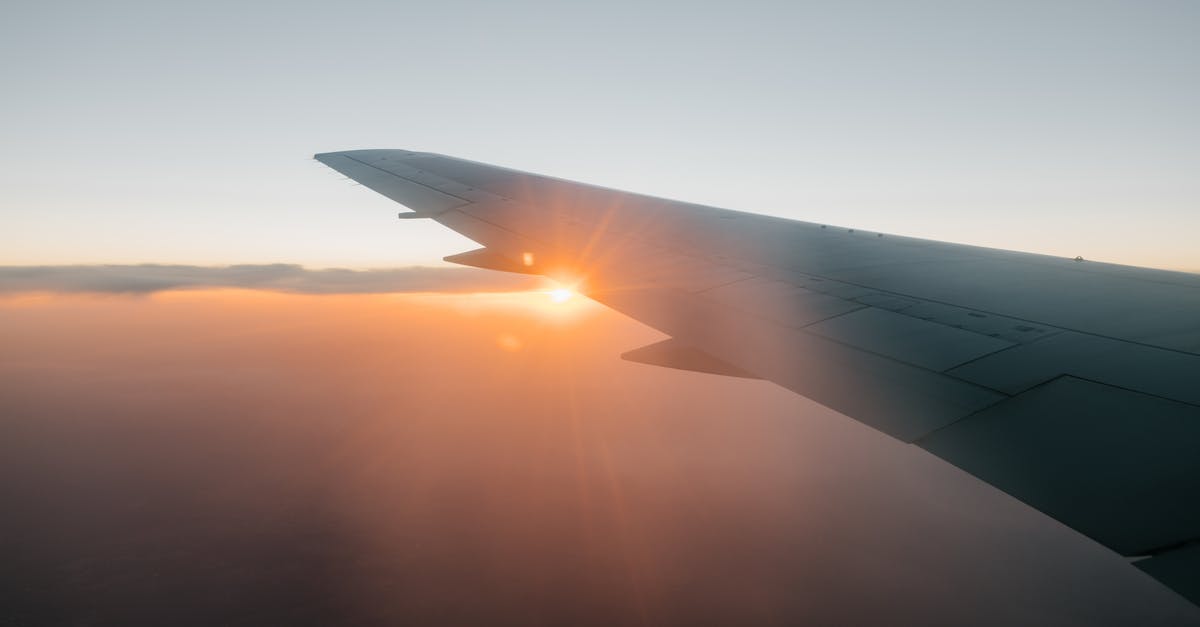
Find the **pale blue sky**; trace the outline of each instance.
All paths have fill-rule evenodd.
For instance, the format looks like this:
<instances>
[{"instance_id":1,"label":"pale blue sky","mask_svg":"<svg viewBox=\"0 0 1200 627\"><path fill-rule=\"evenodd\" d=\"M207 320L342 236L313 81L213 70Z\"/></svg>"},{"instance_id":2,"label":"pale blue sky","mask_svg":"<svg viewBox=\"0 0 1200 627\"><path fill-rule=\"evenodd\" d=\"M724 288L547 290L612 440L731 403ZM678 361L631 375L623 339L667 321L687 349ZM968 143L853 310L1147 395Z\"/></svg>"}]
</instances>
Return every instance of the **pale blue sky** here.
<instances>
[{"instance_id":1,"label":"pale blue sky","mask_svg":"<svg viewBox=\"0 0 1200 627\"><path fill-rule=\"evenodd\" d=\"M357 267L432 263L471 244L434 224L398 223L396 206L309 160L314 152L373 147L428 150L657 195L866 229L1129 263L1200 271L1200 2L1143 1L718 3L374 2L8 2L0 14L0 264L173 262L210 264L268 262Z\"/></svg>"}]
</instances>

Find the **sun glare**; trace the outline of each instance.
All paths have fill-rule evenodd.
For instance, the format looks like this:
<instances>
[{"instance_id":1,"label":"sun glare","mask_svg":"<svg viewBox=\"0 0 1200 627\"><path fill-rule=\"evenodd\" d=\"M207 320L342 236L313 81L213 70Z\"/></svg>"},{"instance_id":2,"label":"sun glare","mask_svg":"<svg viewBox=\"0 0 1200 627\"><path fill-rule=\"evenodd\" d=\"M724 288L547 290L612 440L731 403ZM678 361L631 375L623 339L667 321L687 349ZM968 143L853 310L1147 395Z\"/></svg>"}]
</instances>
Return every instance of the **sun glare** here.
<instances>
[{"instance_id":1,"label":"sun glare","mask_svg":"<svg viewBox=\"0 0 1200 627\"><path fill-rule=\"evenodd\" d=\"M574 294L571 290L564 288L557 288L559 289L550 290L548 294L553 303L564 303L570 299L571 299Z\"/></svg>"}]
</instances>

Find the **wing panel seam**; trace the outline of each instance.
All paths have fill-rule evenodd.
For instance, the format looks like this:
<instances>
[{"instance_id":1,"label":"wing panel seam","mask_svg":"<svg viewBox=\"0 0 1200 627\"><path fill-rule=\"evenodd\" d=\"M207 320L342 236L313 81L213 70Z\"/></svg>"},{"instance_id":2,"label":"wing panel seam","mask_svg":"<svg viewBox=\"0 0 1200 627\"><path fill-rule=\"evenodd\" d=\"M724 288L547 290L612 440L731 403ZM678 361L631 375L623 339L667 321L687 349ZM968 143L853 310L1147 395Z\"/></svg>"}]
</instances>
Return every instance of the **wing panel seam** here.
<instances>
[{"instance_id":1,"label":"wing panel seam","mask_svg":"<svg viewBox=\"0 0 1200 627\"><path fill-rule=\"evenodd\" d=\"M434 192L460 200L465 204L474 204L477 202L440 189L439 189L377 166L346 155L341 155L359 164L419 186ZM456 210L457 207L441 210L443 211ZM412 168L420 172L425 172L422 170Z\"/></svg>"}]
</instances>

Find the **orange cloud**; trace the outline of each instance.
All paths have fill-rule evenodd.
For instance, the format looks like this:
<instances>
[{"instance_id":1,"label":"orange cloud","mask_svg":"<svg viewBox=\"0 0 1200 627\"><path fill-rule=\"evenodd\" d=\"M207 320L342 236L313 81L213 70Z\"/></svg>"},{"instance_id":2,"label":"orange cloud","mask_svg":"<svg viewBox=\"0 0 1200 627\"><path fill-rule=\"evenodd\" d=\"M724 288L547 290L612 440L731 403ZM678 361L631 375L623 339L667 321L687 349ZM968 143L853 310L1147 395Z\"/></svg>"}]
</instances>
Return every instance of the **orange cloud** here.
<instances>
[{"instance_id":1,"label":"orange cloud","mask_svg":"<svg viewBox=\"0 0 1200 627\"><path fill-rule=\"evenodd\" d=\"M1058 615L1071 622L1181 622L1181 604L1118 558L911 447L906 447L766 383L679 372L619 360L622 351L662 339L657 333L579 297L557 305L545 293L309 295L239 289L191 290L128 298L86 294L0 297L0 565L5 617L18 624L524 624L972 624L982 615L1019 625Z\"/></svg>"},{"instance_id":2,"label":"orange cloud","mask_svg":"<svg viewBox=\"0 0 1200 627\"><path fill-rule=\"evenodd\" d=\"M544 280L531 276L456 267L409 267L361 270L339 269L310 269L294 264L250 264L223 266L204 266L139 264L130 265L4 266L0 266L0 293L43 292L83 292L140 294L183 289L239 288L318 294L420 292L430 291L453 292L508 291L535 288L546 285Z\"/></svg>"}]
</instances>

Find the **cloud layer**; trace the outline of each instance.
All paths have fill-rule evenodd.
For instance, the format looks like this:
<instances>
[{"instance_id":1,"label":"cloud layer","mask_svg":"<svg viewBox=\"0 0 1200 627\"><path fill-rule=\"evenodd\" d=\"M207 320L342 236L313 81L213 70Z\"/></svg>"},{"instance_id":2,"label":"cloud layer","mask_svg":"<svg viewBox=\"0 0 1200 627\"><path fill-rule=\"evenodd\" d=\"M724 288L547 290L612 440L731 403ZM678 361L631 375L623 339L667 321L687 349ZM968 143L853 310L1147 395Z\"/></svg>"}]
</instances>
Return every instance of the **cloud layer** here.
<instances>
[{"instance_id":1,"label":"cloud layer","mask_svg":"<svg viewBox=\"0 0 1200 627\"><path fill-rule=\"evenodd\" d=\"M279 263L219 266L166 265L154 264L116 265L10 266L0 266L0 293L41 292L144 294L167 290L206 288L242 288L313 294L419 292L470 292L532 289L541 285L541 280L534 277L467 268L416 266L412 267L362 270L338 269L309 269L299 265Z\"/></svg>"},{"instance_id":2,"label":"cloud layer","mask_svg":"<svg viewBox=\"0 0 1200 627\"><path fill-rule=\"evenodd\" d=\"M622 351L662 339L655 331L599 306L571 323L551 323L545 308L521 308L467 295L439 298L196 292L176 299L36 297L0 309L0 625L807 625L1195 625L1195 609L1106 549L925 453L767 383L654 368L617 359Z\"/></svg>"}]
</instances>

